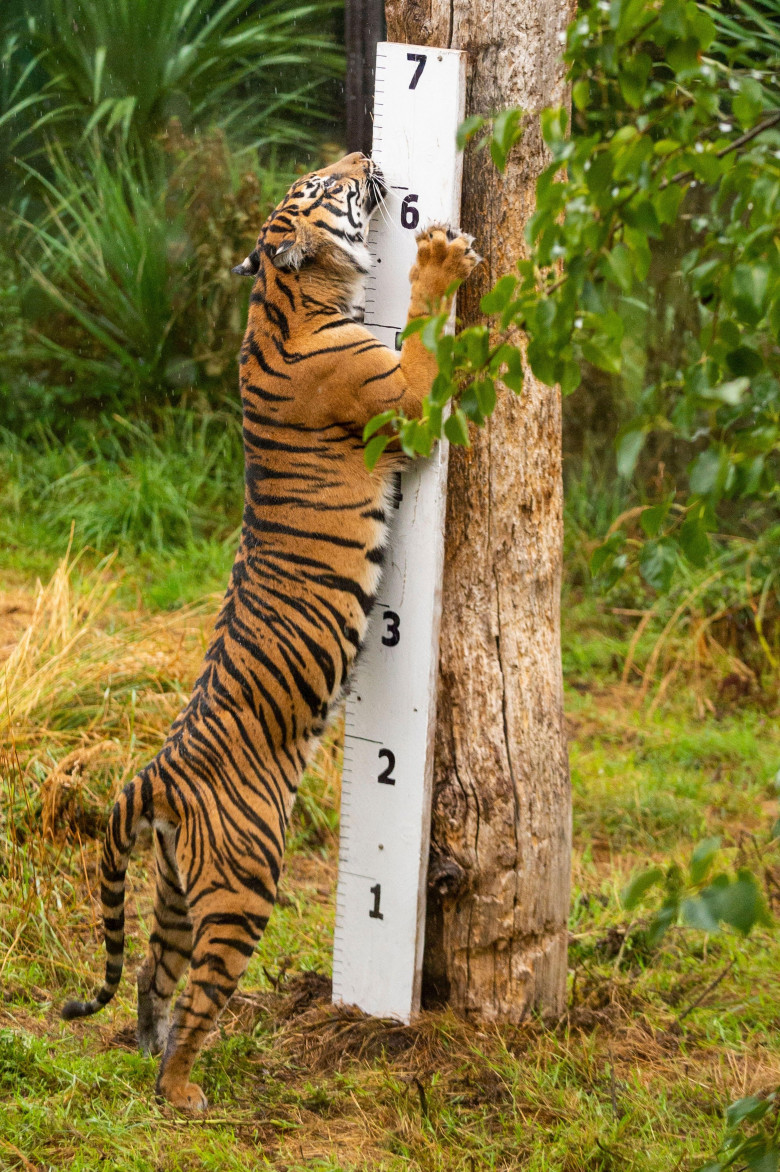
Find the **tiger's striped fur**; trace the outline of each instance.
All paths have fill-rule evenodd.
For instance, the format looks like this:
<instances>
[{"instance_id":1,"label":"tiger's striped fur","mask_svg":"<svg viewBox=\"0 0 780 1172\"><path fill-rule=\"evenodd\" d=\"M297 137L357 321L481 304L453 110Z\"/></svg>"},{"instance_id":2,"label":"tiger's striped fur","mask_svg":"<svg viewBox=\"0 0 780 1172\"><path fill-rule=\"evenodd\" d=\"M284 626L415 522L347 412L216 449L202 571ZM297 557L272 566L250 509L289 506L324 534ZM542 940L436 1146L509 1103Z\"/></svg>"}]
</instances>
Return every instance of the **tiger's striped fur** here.
<instances>
[{"instance_id":1,"label":"tiger's striped fur","mask_svg":"<svg viewBox=\"0 0 780 1172\"><path fill-rule=\"evenodd\" d=\"M372 161L356 153L297 182L263 226L255 249L236 271L255 277L240 362L245 454L245 509L240 544L210 647L189 703L175 722L158 756L125 787L112 812L103 850L101 891L107 959L104 985L91 1002L67 1002L64 1018L89 1015L108 1003L118 987L123 965L125 873L138 828L153 826L157 868L154 920L148 953L138 976L138 1039L144 1052L163 1052L157 1091L180 1108L204 1108L207 1100L189 1076L197 1053L243 973L270 914L276 893L287 825L299 779L362 643L380 577L393 475L402 458L386 452L373 474L365 469L361 435L366 421L391 406L416 415L436 373L436 362L415 334L404 342L400 356L379 343L351 314L369 261L365 241L369 218L382 195L382 181ZM447 291L479 262L468 237L436 226L418 235L418 259L411 273L410 317L438 310L447 302ZM189 965L187 980L169 1025L170 998Z\"/></svg>"}]
</instances>

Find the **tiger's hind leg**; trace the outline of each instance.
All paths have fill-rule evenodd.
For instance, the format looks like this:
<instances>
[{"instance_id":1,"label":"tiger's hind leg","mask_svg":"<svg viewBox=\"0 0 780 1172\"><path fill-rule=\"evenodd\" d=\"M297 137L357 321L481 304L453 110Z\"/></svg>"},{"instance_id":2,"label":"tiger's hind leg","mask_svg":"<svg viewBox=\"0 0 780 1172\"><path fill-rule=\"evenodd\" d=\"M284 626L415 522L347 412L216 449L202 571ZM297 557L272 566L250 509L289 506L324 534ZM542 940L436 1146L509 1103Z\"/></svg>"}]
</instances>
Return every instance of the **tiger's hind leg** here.
<instances>
[{"instance_id":1,"label":"tiger's hind leg","mask_svg":"<svg viewBox=\"0 0 780 1172\"><path fill-rule=\"evenodd\" d=\"M177 1107L193 1110L205 1110L208 1102L201 1088L189 1080L192 1066L219 1014L236 988L267 922L273 899L262 899L247 889L240 893L211 890L207 897L197 901L198 911L190 970L186 986L176 1005L165 1051L157 1080L157 1092Z\"/></svg>"},{"instance_id":2,"label":"tiger's hind leg","mask_svg":"<svg viewBox=\"0 0 780 1172\"><path fill-rule=\"evenodd\" d=\"M176 859L176 833L173 828L166 830L155 827L156 885L153 927L146 958L137 976L138 1000L138 1023L137 1036L140 1049L146 1054L159 1054L164 1051L168 1036L171 999L177 985L189 962L192 950L192 927L187 899L181 885Z\"/></svg>"}]
</instances>

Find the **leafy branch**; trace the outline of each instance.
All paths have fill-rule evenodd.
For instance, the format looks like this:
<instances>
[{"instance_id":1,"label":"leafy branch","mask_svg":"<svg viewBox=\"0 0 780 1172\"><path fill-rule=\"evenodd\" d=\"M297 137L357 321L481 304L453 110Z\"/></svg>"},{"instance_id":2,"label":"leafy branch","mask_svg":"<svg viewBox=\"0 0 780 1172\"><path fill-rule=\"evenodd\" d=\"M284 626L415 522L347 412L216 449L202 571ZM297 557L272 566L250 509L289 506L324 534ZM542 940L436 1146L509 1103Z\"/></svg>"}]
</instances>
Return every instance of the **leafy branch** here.
<instances>
[{"instance_id":1,"label":"leafy branch","mask_svg":"<svg viewBox=\"0 0 780 1172\"><path fill-rule=\"evenodd\" d=\"M619 475L630 478L653 436L687 453L687 475L659 491L635 536L615 532L594 558L593 566L608 586L635 565L652 590L667 590L684 562L701 567L712 551L711 535L722 532L733 501L778 502L780 477L780 210L780 116L773 91L730 47L715 4L657 0L651 21L641 0L620 0L609 6L586 2L568 30L566 52L575 110L571 131L566 110L545 110L540 125L551 161L536 183L536 210L527 227L528 256L498 278L480 305L492 328L480 322L449 337L437 317L410 323L439 362L439 374L419 420L388 417L367 436L376 440L368 459L377 459L383 444L396 440L408 454L427 454L442 433L455 443L469 443L469 426L485 423L503 386L520 393L526 371L567 395L577 390L587 365L622 378L627 354L626 320L652 323L657 333L665 329L651 298L655 266L668 248L682 246L676 277L689 317L661 346L653 369L645 358L636 410L616 438ZM459 131L459 145L489 149L494 163L502 171L529 120L520 110L467 119Z\"/></svg>"}]
</instances>

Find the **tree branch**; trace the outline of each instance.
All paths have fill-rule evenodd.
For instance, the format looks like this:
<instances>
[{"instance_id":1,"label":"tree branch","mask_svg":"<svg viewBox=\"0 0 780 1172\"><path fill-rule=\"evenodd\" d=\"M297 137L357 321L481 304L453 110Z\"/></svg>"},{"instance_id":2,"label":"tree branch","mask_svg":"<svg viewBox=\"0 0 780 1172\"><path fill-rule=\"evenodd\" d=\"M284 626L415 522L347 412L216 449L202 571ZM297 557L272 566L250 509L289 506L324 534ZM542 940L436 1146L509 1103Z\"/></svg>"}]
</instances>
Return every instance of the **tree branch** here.
<instances>
[{"instance_id":1,"label":"tree branch","mask_svg":"<svg viewBox=\"0 0 780 1172\"><path fill-rule=\"evenodd\" d=\"M727 146L718 152L716 156L719 159L740 148L765 131L780 123L780 110L740 136ZM660 191L672 184L682 182L696 175L692 169L679 172L663 181L659 186Z\"/></svg>"}]
</instances>

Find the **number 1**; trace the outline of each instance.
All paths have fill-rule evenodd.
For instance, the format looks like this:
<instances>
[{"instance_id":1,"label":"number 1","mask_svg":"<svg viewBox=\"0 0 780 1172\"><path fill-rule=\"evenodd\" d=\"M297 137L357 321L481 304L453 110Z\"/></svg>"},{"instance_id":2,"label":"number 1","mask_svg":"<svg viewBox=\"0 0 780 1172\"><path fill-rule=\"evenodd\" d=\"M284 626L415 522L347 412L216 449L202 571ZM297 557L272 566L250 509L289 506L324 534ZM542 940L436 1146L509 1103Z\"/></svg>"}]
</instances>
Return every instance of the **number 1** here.
<instances>
[{"instance_id":1,"label":"number 1","mask_svg":"<svg viewBox=\"0 0 780 1172\"><path fill-rule=\"evenodd\" d=\"M407 60L417 63L415 71L410 82L409 89L413 90L416 88L425 66L427 59L426 54L407 53Z\"/></svg>"},{"instance_id":2,"label":"number 1","mask_svg":"<svg viewBox=\"0 0 780 1172\"><path fill-rule=\"evenodd\" d=\"M371 894L374 896L374 904L373 909L369 911L369 917L382 920L384 918L383 913L379 912L380 905L381 885L377 883L369 889Z\"/></svg>"}]
</instances>

